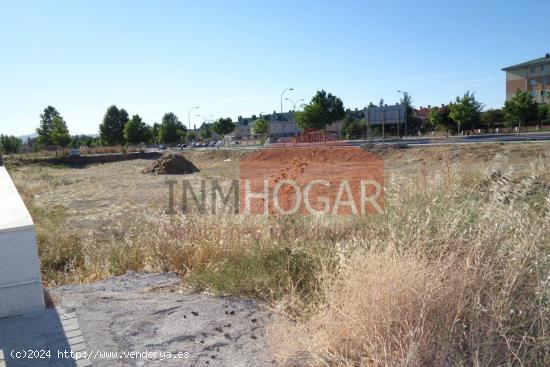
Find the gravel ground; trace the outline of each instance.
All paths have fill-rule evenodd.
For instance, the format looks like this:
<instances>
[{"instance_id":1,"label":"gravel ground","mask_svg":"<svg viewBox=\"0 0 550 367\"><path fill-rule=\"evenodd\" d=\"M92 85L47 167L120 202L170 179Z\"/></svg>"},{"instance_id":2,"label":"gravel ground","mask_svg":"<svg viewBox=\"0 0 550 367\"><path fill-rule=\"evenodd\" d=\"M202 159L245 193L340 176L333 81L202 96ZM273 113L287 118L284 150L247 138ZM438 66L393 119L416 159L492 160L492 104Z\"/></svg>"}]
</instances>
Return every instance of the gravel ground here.
<instances>
[{"instance_id":1,"label":"gravel ground","mask_svg":"<svg viewBox=\"0 0 550 367\"><path fill-rule=\"evenodd\" d=\"M266 340L266 325L272 316L267 309L255 300L215 296L196 293L182 286L178 278L171 273L153 274L132 272L122 276L110 278L101 282L90 284L64 286L49 290L57 308L76 312L88 351L115 352L170 352L174 355L187 353L187 358L175 359L107 358L91 360L93 366L226 366L233 367L250 366L259 367L276 365L274 357L270 355Z\"/></svg>"}]
</instances>

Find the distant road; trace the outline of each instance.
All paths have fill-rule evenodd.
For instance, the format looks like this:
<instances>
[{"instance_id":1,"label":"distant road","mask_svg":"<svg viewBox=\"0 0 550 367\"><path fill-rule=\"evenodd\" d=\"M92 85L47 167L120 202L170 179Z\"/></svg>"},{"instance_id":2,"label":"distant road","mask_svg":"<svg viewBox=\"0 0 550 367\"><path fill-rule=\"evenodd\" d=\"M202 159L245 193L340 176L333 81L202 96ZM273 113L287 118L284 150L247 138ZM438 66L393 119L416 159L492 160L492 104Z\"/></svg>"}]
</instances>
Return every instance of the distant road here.
<instances>
[{"instance_id":1,"label":"distant road","mask_svg":"<svg viewBox=\"0 0 550 367\"><path fill-rule=\"evenodd\" d=\"M504 143L535 142L550 142L550 132L542 133L503 134L486 134L458 136L451 136L447 139L444 137L408 137L401 139L375 139L373 141L357 140L339 141L336 145L342 145L359 146L368 142L372 142L375 144L406 144L412 146L458 145L466 144L489 143ZM228 147L221 147L221 149L255 150L265 148L283 147L282 143L263 145L232 145ZM172 148L168 151L212 150L217 150L217 147L204 147L200 148ZM147 149L147 151L155 151L162 152L159 149ZM292 143L285 146L290 147L294 146ZM306 146L309 144L300 144L300 146ZM310 144L313 146L323 144Z\"/></svg>"},{"instance_id":2,"label":"distant road","mask_svg":"<svg viewBox=\"0 0 550 367\"><path fill-rule=\"evenodd\" d=\"M401 139L388 139L384 141L380 139L376 139L372 142L376 144L381 144L385 143L390 144L397 144L404 143L408 145L443 145L464 144L487 143L525 142L534 141L550 141L550 133L525 133L523 134L493 134L453 136L446 139L443 137L417 137L409 137ZM363 140L354 140L346 142L354 146L358 146L366 142Z\"/></svg>"}]
</instances>

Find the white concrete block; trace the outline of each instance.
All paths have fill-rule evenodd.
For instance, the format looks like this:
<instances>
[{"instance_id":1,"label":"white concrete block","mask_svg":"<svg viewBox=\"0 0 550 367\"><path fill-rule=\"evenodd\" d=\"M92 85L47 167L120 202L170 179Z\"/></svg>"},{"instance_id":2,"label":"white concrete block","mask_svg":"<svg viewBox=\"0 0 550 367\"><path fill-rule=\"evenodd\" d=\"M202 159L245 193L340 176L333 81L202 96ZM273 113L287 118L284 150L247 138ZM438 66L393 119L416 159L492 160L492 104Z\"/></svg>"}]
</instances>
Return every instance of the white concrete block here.
<instances>
[{"instance_id":1,"label":"white concrete block","mask_svg":"<svg viewBox=\"0 0 550 367\"><path fill-rule=\"evenodd\" d=\"M8 173L4 167L0 167L0 318L36 311L44 309L44 301L34 225L32 219Z\"/></svg>"}]
</instances>

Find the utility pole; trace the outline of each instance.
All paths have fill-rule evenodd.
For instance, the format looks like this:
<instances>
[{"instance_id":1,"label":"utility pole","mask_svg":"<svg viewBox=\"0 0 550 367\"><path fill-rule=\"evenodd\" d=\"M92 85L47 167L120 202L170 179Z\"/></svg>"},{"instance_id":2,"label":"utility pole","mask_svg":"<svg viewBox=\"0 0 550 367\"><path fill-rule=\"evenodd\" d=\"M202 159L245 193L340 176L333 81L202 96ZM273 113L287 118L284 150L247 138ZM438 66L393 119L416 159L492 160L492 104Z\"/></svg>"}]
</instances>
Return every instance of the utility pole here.
<instances>
[{"instance_id":1,"label":"utility pole","mask_svg":"<svg viewBox=\"0 0 550 367\"><path fill-rule=\"evenodd\" d=\"M190 108L188 112L188 125L190 130L191 128L191 122L190 118L192 110L197 109L199 109L199 107L197 106Z\"/></svg>"},{"instance_id":2,"label":"utility pole","mask_svg":"<svg viewBox=\"0 0 550 367\"><path fill-rule=\"evenodd\" d=\"M283 97L285 93L285 92L295 90L292 88L286 88L281 92L280 99L280 108L281 118L283 118L282 113L283 115ZM282 129L283 143L285 147L286 145L286 143L284 139L285 137L285 124L284 120L282 125Z\"/></svg>"}]
</instances>

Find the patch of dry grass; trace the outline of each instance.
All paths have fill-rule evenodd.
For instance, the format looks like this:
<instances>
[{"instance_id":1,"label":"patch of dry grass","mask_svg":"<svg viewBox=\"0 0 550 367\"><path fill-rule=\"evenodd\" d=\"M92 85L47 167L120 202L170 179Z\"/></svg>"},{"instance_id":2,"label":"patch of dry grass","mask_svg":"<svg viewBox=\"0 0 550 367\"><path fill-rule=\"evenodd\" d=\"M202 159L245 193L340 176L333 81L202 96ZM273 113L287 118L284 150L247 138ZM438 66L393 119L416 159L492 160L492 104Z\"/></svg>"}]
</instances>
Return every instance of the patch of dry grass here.
<instances>
[{"instance_id":1,"label":"patch of dry grass","mask_svg":"<svg viewBox=\"0 0 550 367\"><path fill-rule=\"evenodd\" d=\"M435 176L424 183L422 177L390 190L386 203L387 213L366 225L355 242L343 241L342 246L352 249L342 260L338 271L331 270L322 275L321 305L296 316L298 321L290 322L283 321L274 327L273 333L278 342L284 341L279 351L283 360L301 356L303 365L322 366L426 366L456 365L493 366L512 365L541 366L550 364L550 305L549 301L550 263L550 183L541 179L549 166L532 166L531 176L517 179L495 180L493 167L485 172L454 171L450 177ZM506 201L493 194L499 190L511 194ZM489 191L478 190L482 185L493 186Z\"/></svg>"},{"instance_id":2,"label":"patch of dry grass","mask_svg":"<svg viewBox=\"0 0 550 367\"><path fill-rule=\"evenodd\" d=\"M229 214L164 216L167 188L162 177L139 174L148 161L133 161L91 166L80 170L49 167L19 167L11 172L36 220L44 279L50 284L96 280L129 270L174 271L201 290L259 296L272 302L285 317L273 326L272 334L282 361L300 356L304 365L353 366L427 365L480 366L518 365L531 366L550 365L550 302L549 298L550 256L550 155L545 144L518 144L505 146L498 145L467 147L442 147L384 151L386 170L385 215L363 217L249 217ZM190 158L202 171L185 178L228 178L235 174L235 156L225 157L221 152L219 157L196 154Z\"/></svg>"}]
</instances>

